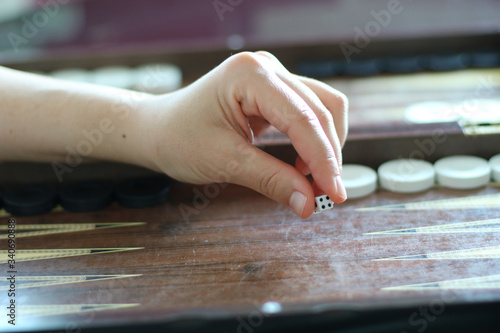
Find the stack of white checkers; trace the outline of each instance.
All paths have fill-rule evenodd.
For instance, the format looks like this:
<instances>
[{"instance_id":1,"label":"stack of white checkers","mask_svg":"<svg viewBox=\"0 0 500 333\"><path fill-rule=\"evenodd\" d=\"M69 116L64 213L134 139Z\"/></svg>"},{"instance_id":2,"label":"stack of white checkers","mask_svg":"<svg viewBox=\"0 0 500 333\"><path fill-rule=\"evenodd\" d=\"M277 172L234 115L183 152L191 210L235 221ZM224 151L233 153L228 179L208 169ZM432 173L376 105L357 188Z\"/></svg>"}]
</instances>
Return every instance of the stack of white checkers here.
<instances>
[{"instance_id":1,"label":"stack of white checkers","mask_svg":"<svg viewBox=\"0 0 500 333\"><path fill-rule=\"evenodd\" d=\"M179 89L182 85L182 72L179 67L165 63L151 63L134 68L123 66L107 66L89 70L78 68L70 68L58 70L50 73L51 77L70 81L97 84L116 88L129 89L155 94L167 93Z\"/></svg>"},{"instance_id":2,"label":"stack of white checkers","mask_svg":"<svg viewBox=\"0 0 500 333\"><path fill-rule=\"evenodd\" d=\"M491 181L500 183L500 154L491 158L489 162L485 159L473 156L461 155L446 157L438 160L434 165L429 162L415 159L402 159L389 161L380 165L377 171L365 166L353 164L347 164L343 166L342 179L346 188L348 199L354 199L364 197L376 191L378 183L385 190L398 193L416 193L432 189L436 183L443 187L454 189L466 190L479 188L487 185Z\"/></svg>"}]
</instances>

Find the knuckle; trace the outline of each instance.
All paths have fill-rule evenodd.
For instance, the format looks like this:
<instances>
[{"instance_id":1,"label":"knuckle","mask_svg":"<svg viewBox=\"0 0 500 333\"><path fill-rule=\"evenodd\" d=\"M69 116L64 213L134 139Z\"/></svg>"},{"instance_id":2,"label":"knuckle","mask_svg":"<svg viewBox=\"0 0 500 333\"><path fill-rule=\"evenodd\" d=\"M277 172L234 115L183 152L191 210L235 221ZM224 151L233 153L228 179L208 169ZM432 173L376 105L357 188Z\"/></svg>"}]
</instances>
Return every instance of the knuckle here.
<instances>
[{"instance_id":1,"label":"knuckle","mask_svg":"<svg viewBox=\"0 0 500 333\"><path fill-rule=\"evenodd\" d=\"M333 117L331 113L326 111L321 111L317 113L318 120L319 120L321 124L324 124L333 123Z\"/></svg>"},{"instance_id":2,"label":"knuckle","mask_svg":"<svg viewBox=\"0 0 500 333\"><path fill-rule=\"evenodd\" d=\"M275 171L270 173L268 170L264 170L266 171L260 173L258 177L259 187L260 192L265 195L271 198L277 193L278 186L279 182L279 171Z\"/></svg>"},{"instance_id":3,"label":"knuckle","mask_svg":"<svg viewBox=\"0 0 500 333\"><path fill-rule=\"evenodd\" d=\"M336 96L335 94L335 104L337 105L338 109L342 111L343 113L347 113L349 103L348 99L346 95L340 92L337 92Z\"/></svg>"},{"instance_id":4,"label":"knuckle","mask_svg":"<svg viewBox=\"0 0 500 333\"><path fill-rule=\"evenodd\" d=\"M258 56L254 53L245 51L234 55L229 58L229 62L230 64L238 69L245 68L250 68L254 69L257 68L261 68L263 67L261 61Z\"/></svg>"},{"instance_id":5,"label":"knuckle","mask_svg":"<svg viewBox=\"0 0 500 333\"><path fill-rule=\"evenodd\" d=\"M263 50L255 52L257 54L265 57L271 60L277 60L277 58L271 53L267 51L261 51Z\"/></svg>"},{"instance_id":6,"label":"knuckle","mask_svg":"<svg viewBox=\"0 0 500 333\"><path fill-rule=\"evenodd\" d=\"M314 114L308 110L303 110L305 111L300 111L293 114L294 121L301 125L306 126L311 126L311 124L315 121L314 116Z\"/></svg>"}]
</instances>

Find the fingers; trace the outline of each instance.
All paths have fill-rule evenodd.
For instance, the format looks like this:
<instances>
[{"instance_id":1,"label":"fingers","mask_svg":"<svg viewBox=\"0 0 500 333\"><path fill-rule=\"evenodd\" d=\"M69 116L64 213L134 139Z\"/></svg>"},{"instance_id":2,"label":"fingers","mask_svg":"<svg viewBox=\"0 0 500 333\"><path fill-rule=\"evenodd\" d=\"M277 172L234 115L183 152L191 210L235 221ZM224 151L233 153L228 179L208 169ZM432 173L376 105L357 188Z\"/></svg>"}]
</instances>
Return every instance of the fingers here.
<instances>
[{"instance_id":1,"label":"fingers","mask_svg":"<svg viewBox=\"0 0 500 333\"><path fill-rule=\"evenodd\" d=\"M342 154L341 150L343 143L339 142L339 137L336 126L336 120L340 122L338 126L343 138L346 131L341 120L341 116L337 116L335 120L333 115L344 114L344 105L341 103L330 103L330 109L326 107L322 101L318 96L310 87L314 87L316 91L321 92L325 91L324 87L320 87L314 84L314 80L310 80L309 85L305 84L306 80L302 81L300 77L289 73L273 55L267 52L256 52L260 55L272 62L276 68L276 72L280 79L293 89L311 108L318 118L335 152L337 159L340 174L342 166ZM339 98L335 93L334 89L329 89L327 94L321 94L328 101L334 101ZM325 95L334 95L327 99Z\"/></svg>"},{"instance_id":2,"label":"fingers","mask_svg":"<svg viewBox=\"0 0 500 333\"><path fill-rule=\"evenodd\" d=\"M334 178L340 175L340 171L335 152L316 115L297 93L277 77L269 79L269 85L262 84L252 89L256 89L256 93L259 97L256 101L256 110L275 127L289 137L293 145L306 164L309 167L314 178L321 181L321 188L333 198L338 197L339 203L345 199L339 196ZM246 101L242 101L242 106L244 110L248 102Z\"/></svg>"},{"instance_id":3,"label":"fingers","mask_svg":"<svg viewBox=\"0 0 500 333\"><path fill-rule=\"evenodd\" d=\"M238 158L238 164L241 168L241 172L234 176L231 182L248 187L286 206L301 218L306 218L310 216L314 209L314 193L312 187L307 178L293 167L260 150L246 141L242 140L237 148L237 152L233 155Z\"/></svg>"},{"instance_id":4,"label":"fingers","mask_svg":"<svg viewBox=\"0 0 500 333\"><path fill-rule=\"evenodd\" d=\"M321 101L326 108L331 111L333 118L334 125L336 129L336 133L342 147L345 143L348 132L348 100L346 96L325 83L311 79L302 77L298 77L300 81L301 81L310 88L313 92Z\"/></svg>"},{"instance_id":5,"label":"fingers","mask_svg":"<svg viewBox=\"0 0 500 333\"><path fill-rule=\"evenodd\" d=\"M246 80L236 88L236 98L242 110L246 117L258 116L263 118L289 137L294 147L305 164L309 169L319 188L336 202L343 202L346 198L345 189L340 178L341 171L339 164L341 157L340 145L333 122L333 118L331 114L311 91L308 87L292 76L278 75L275 71L276 65L270 61L263 61L263 56L258 59L247 54L244 59L246 63L241 63L239 67L253 66L255 74L252 85Z\"/></svg>"}]
</instances>

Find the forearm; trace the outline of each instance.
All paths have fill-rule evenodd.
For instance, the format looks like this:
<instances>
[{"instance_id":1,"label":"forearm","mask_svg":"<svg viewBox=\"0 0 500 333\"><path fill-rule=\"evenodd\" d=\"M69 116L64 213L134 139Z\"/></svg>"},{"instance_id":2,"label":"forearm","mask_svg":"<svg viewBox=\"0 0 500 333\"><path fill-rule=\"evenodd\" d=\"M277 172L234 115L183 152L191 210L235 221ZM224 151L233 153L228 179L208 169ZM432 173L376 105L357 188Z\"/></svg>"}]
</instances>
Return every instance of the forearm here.
<instances>
[{"instance_id":1,"label":"forearm","mask_svg":"<svg viewBox=\"0 0 500 333\"><path fill-rule=\"evenodd\" d=\"M0 161L39 161L52 162L56 161L76 163L80 161L102 159L130 163L152 167L147 157L148 130L141 130L142 118L146 116L140 106L151 97L146 94L85 84L72 83L20 72L0 67Z\"/></svg>"}]
</instances>

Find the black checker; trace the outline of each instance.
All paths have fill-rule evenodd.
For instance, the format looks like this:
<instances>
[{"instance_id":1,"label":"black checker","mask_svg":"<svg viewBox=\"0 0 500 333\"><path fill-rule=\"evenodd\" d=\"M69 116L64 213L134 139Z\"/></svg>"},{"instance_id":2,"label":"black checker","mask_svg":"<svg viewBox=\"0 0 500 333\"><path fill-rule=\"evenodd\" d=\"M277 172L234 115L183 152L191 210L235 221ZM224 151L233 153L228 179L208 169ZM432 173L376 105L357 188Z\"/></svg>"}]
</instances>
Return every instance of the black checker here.
<instances>
[{"instance_id":1,"label":"black checker","mask_svg":"<svg viewBox=\"0 0 500 333\"><path fill-rule=\"evenodd\" d=\"M114 189L111 183L100 181L87 181L83 182L80 182L68 185L62 188L59 193L60 203L64 209L73 212L87 212L96 211L104 208L111 204L114 198Z\"/></svg>"},{"instance_id":2,"label":"black checker","mask_svg":"<svg viewBox=\"0 0 500 333\"><path fill-rule=\"evenodd\" d=\"M3 200L6 211L15 216L32 216L44 213L51 210L57 203L57 188L51 185L30 185L12 189L5 192Z\"/></svg>"},{"instance_id":3,"label":"black checker","mask_svg":"<svg viewBox=\"0 0 500 333\"><path fill-rule=\"evenodd\" d=\"M140 179L136 179L127 181L118 185L115 192L116 198L119 204L125 207L132 208L143 208L157 206L167 201L170 196L170 186L168 180L164 178L144 178Z\"/></svg>"}]
</instances>

